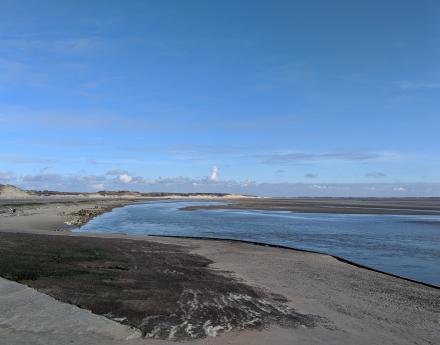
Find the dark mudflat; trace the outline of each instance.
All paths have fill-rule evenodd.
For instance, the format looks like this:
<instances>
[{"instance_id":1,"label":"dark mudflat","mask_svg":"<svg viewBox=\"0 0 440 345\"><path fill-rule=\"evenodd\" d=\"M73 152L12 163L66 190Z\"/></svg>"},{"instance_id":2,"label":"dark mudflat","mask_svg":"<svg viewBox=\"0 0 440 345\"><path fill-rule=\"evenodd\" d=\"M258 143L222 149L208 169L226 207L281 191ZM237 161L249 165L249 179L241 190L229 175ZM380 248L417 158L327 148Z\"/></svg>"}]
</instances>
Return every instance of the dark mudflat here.
<instances>
[{"instance_id":1,"label":"dark mudflat","mask_svg":"<svg viewBox=\"0 0 440 345\"><path fill-rule=\"evenodd\" d=\"M233 278L226 272L215 271L209 268L211 261L199 255L191 254L185 247L141 240L94 238L90 237L0 233L0 276L26 284L59 300L76 305L140 329L145 336L178 340L202 337L233 329L263 328L271 324L292 327L303 325L312 327L321 319L316 316L299 314L285 305L286 299L255 288Z\"/></svg>"},{"instance_id":2,"label":"dark mudflat","mask_svg":"<svg viewBox=\"0 0 440 345\"><path fill-rule=\"evenodd\" d=\"M216 204L204 206L190 206L181 209L189 211L200 209L250 209L312 213L364 214L428 215L440 215L440 198L248 198L234 201L227 204Z\"/></svg>"}]
</instances>

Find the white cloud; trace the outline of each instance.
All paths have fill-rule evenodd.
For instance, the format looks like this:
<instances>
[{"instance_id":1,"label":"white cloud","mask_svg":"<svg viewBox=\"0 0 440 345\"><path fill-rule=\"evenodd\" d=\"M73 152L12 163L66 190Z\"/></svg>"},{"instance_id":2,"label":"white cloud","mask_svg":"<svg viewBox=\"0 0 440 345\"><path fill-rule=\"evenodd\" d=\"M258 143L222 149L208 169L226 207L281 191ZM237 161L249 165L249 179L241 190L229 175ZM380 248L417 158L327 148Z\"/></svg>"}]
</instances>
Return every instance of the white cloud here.
<instances>
[{"instance_id":1,"label":"white cloud","mask_svg":"<svg viewBox=\"0 0 440 345\"><path fill-rule=\"evenodd\" d=\"M112 169L114 170L107 171L105 175L107 176L111 176L116 180L119 182L126 184L128 184L134 182L138 182L140 178L139 177L135 178L129 175L128 171L121 169Z\"/></svg>"},{"instance_id":2,"label":"white cloud","mask_svg":"<svg viewBox=\"0 0 440 345\"><path fill-rule=\"evenodd\" d=\"M313 189L324 190L348 190L349 188L347 185L343 184L313 184L315 185L311 185L309 186Z\"/></svg>"},{"instance_id":3,"label":"white cloud","mask_svg":"<svg viewBox=\"0 0 440 345\"><path fill-rule=\"evenodd\" d=\"M253 195L274 196L347 197L431 197L440 196L440 183L321 183L317 184L305 183L262 183L250 180L239 181L235 180L219 180L213 181L210 176L198 178L180 176L149 179L139 176L132 176L127 173L119 174L114 176L105 174L101 175L65 175L44 173L42 174L20 176L9 182L25 189L43 190L45 189L52 190L82 192L93 192L97 190L127 190L143 192L181 192L185 193L192 192L235 193ZM14 178L13 173L2 173L1 177Z\"/></svg>"},{"instance_id":4,"label":"white cloud","mask_svg":"<svg viewBox=\"0 0 440 345\"><path fill-rule=\"evenodd\" d=\"M218 169L216 165L212 166L211 174L209 178L210 180L215 182L219 180L219 173Z\"/></svg>"},{"instance_id":5,"label":"white cloud","mask_svg":"<svg viewBox=\"0 0 440 345\"><path fill-rule=\"evenodd\" d=\"M118 177L118 178L120 182L128 184L129 183L133 180L133 177L132 177L126 173L122 174L121 173Z\"/></svg>"},{"instance_id":6,"label":"white cloud","mask_svg":"<svg viewBox=\"0 0 440 345\"><path fill-rule=\"evenodd\" d=\"M395 187L394 186L393 191L396 191L403 192L407 190L403 187L399 186L400 187Z\"/></svg>"}]
</instances>

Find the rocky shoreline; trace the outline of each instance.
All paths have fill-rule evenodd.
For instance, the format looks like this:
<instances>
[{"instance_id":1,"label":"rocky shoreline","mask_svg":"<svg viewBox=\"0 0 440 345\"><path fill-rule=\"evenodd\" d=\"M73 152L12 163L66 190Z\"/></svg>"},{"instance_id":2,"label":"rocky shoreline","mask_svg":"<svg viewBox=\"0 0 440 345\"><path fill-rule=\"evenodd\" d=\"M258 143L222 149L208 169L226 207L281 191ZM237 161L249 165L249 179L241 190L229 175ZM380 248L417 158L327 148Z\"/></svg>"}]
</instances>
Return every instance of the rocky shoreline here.
<instances>
[{"instance_id":1,"label":"rocky shoreline","mask_svg":"<svg viewBox=\"0 0 440 345\"><path fill-rule=\"evenodd\" d=\"M94 218L107 212L111 212L114 208L126 206L129 202L126 203L120 203L108 205L106 204L98 204L93 207L95 208L83 208L77 211L72 212L66 215L65 224L71 226L77 226L79 227L85 224Z\"/></svg>"}]
</instances>

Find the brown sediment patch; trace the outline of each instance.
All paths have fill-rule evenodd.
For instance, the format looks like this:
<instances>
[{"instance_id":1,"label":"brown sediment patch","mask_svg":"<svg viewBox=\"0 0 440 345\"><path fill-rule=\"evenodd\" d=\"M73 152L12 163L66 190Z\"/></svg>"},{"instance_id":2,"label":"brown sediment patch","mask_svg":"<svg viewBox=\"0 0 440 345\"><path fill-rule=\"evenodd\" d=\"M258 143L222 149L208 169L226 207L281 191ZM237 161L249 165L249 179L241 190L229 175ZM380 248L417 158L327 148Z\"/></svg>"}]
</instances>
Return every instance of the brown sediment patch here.
<instances>
[{"instance_id":1,"label":"brown sediment patch","mask_svg":"<svg viewBox=\"0 0 440 345\"><path fill-rule=\"evenodd\" d=\"M272 324L288 327L306 326L313 327L322 320L318 316L301 314L288 307L284 297L248 285L234 278L226 272L215 271L209 268L211 261L202 256L189 253L188 249L180 246L155 242L124 239L109 239L90 237L80 237L0 233L0 276L26 284L59 300L80 306L123 323L139 328L146 337L177 340L203 337L231 330L250 329L260 329Z\"/></svg>"}]
</instances>

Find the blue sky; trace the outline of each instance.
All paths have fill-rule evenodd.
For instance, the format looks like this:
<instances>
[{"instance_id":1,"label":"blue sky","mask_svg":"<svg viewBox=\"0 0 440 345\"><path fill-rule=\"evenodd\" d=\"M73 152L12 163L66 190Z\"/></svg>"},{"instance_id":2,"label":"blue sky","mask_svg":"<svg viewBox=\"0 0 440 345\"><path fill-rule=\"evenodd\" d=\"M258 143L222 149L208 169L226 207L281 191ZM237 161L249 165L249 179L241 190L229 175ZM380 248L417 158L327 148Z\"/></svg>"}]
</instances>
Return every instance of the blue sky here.
<instances>
[{"instance_id":1,"label":"blue sky","mask_svg":"<svg viewBox=\"0 0 440 345\"><path fill-rule=\"evenodd\" d=\"M65 1L4 1L0 1L0 183L13 183L26 188L93 191L99 189L114 189L184 191L222 191L277 195L440 195L440 3L436 1Z\"/></svg>"}]
</instances>

